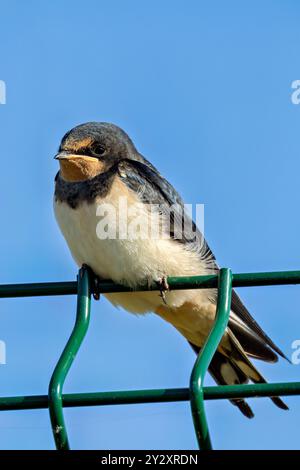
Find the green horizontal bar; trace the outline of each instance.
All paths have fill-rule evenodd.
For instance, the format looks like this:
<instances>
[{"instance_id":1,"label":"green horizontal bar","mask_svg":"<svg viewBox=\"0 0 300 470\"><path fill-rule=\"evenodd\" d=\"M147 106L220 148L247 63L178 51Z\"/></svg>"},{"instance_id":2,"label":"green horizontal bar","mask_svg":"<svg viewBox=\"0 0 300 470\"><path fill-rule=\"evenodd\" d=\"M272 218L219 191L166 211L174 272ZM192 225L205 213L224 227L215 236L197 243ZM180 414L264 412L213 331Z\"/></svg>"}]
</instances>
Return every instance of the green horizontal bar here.
<instances>
[{"instance_id":1,"label":"green horizontal bar","mask_svg":"<svg viewBox=\"0 0 300 470\"><path fill-rule=\"evenodd\" d=\"M280 383L273 383L251 384L232 385L204 387L204 398L208 400L220 399L243 398L268 397L273 396L287 396L300 395L300 382L284 382Z\"/></svg>"},{"instance_id":2,"label":"green horizontal bar","mask_svg":"<svg viewBox=\"0 0 300 470\"><path fill-rule=\"evenodd\" d=\"M283 285L296 284L300 284L300 270L296 271L289 271L269 272L251 273L247 273L233 274L233 287L239 287L260 286Z\"/></svg>"},{"instance_id":3,"label":"green horizontal bar","mask_svg":"<svg viewBox=\"0 0 300 470\"><path fill-rule=\"evenodd\" d=\"M77 294L77 283L70 281L68 282L56 282L0 285L0 298L38 296L65 295ZM300 271L285 271L281 272L243 273L233 275L233 287L267 286L274 285L300 284ZM218 275L210 275L208 276L174 277L168 277L168 283L171 290L210 288L217 288L218 282ZM104 293L131 292L134 290L121 284L116 284L109 280L102 280L99 285L100 292ZM159 287L155 284L151 286L140 286L134 291L157 291Z\"/></svg>"},{"instance_id":4,"label":"green horizontal bar","mask_svg":"<svg viewBox=\"0 0 300 470\"><path fill-rule=\"evenodd\" d=\"M69 281L71 282L56 282L38 283L18 284L14 284L0 285L0 298L22 297L39 296L64 295L68 295L77 294L77 282Z\"/></svg>"},{"instance_id":5,"label":"green horizontal bar","mask_svg":"<svg viewBox=\"0 0 300 470\"><path fill-rule=\"evenodd\" d=\"M189 388L175 388L171 389L138 390L130 391L122 391L102 392L63 394L63 406L68 407L91 406L118 405L150 403L158 403L188 401L190 400ZM212 386L203 388L205 400L260 397L279 396L287 396L300 395L300 382L288 382L286 383L252 384L240 385ZM31 396L0 397L0 411L39 409L48 408L48 395L33 395Z\"/></svg>"}]
</instances>

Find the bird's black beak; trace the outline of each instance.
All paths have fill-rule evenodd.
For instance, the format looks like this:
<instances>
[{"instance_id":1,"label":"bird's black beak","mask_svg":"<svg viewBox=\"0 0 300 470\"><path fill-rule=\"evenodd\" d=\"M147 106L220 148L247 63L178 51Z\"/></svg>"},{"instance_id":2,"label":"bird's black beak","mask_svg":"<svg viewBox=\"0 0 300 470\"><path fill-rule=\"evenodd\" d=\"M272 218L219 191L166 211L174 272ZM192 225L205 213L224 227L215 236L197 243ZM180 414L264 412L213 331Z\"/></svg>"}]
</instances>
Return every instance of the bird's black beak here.
<instances>
[{"instance_id":1,"label":"bird's black beak","mask_svg":"<svg viewBox=\"0 0 300 470\"><path fill-rule=\"evenodd\" d=\"M66 152L62 151L62 152L57 153L54 158L54 159L59 160L65 160L69 158L70 158L70 154Z\"/></svg>"}]
</instances>

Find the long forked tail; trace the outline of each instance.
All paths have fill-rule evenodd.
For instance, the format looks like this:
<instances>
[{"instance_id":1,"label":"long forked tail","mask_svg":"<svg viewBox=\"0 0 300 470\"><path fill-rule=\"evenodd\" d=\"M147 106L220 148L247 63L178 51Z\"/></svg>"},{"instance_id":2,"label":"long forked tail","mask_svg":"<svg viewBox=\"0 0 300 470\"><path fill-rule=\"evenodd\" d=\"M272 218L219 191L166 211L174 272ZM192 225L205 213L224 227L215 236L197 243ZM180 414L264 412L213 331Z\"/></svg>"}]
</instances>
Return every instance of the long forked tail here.
<instances>
[{"instance_id":1,"label":"long forked tail","mask_svg":"<svg viewBox=\"0 0 300 470\"><path fill-rule=\"evenodd\" d=\"M267 383L264 378L248 358L246 353L237 339L230 329L228 327L227 331L229 335L231 346L231 351L229 353L221 348L217 350L208 369L210 374L219 385L225 385L246 384L250 380L255 383ZM248 418L253 418L254 414L247 402L243 399L230 399L230 401L233 405L237 406L244 416ZM271 397L271 399L275 405L284 410L288 410L288 406L278 397ZM195 352L198 354L201 348L190 343Z\"/></svg>"},{"instance_id":2,"label":"long forked tail","mask_svg":"<svg viewBox=\"0 0 300 470\"><path fill-rule=\"evenodd\" d=\"M246 353L238 340L231 330L228 328L227 330L230 340L232 346L232 350L230 354L230 359L234 365L242 371L252 382L257 383L268 383L265 379L249 359ZM277 397L270 397L274 404L280 408L284 410L289 410L288 406L283 402L281 398Z\"/></svg>"},{"instance_id":3,"label":"long forked tail","mask_svg":"<svg viewBox=\"0 0 300 470\"><path fill-rule=\"evenodd\" d=\"M209 367L209 372L218 385L225 385L244 384L249 381L247 377L241 370L231 363L229 359L218 351L216 351ZM244 416L248 418L253 418L254 414L252 410L248 404L244 399L230 399L230 401L233 405L237 406ZM190 343L194 351L199 355L201 348L191 343Z\"/></svg>"}]
</instances>

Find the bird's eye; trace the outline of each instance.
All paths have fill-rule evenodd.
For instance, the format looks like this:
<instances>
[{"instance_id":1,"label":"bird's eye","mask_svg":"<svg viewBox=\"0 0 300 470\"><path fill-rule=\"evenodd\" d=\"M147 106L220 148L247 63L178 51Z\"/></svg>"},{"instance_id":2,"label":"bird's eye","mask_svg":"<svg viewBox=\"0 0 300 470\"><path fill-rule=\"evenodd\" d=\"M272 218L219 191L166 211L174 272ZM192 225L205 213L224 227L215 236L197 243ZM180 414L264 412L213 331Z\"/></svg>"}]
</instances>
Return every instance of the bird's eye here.
<instances>
[{"instance_id":1,"label":"bird's eye","mask_svg":"<svg viewBox=\"0 0 300 470\"><path fill-rule=\"evenodd\" d=\"M104 154L106 149L105 148L103 145L95 143L96 144L92 144L91 149L93 153L100 156Z\"/></svg>"}]
</instances>

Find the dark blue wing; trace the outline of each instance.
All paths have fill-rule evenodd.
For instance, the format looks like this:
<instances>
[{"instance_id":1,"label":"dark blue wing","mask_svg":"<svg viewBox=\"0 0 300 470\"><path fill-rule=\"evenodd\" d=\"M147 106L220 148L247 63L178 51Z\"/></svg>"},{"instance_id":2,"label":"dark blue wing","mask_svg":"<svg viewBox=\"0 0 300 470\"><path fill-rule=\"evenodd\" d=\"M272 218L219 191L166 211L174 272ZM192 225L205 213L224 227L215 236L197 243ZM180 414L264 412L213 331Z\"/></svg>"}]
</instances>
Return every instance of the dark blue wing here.
<instances>
[{"instance_id":1,"label":"dark blue wing","mask_svg":"<svg viewBox=\"0 0 300 470\"><path fill-rule=\"evenodd\" d=\"M199 254L203 260L210 260L213 270L218 269L214 262L215 258L203 236L185 209L183 200L179 194L169 182L158 172L154 166L143 157L139 156L141 160L127 160L122 162L122 173L124 170L125 176L124 181L128 187L139 194L142 201L148 204L159 204L163 212L167 213L170 217L170 236L175 240L181 243L189 244L193 243L198 250ZM178 237L178 227L180 227L181 238Z\"/></svg>"}]
</instances>

